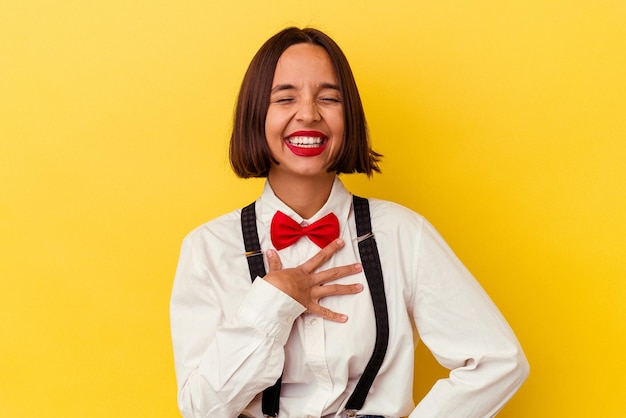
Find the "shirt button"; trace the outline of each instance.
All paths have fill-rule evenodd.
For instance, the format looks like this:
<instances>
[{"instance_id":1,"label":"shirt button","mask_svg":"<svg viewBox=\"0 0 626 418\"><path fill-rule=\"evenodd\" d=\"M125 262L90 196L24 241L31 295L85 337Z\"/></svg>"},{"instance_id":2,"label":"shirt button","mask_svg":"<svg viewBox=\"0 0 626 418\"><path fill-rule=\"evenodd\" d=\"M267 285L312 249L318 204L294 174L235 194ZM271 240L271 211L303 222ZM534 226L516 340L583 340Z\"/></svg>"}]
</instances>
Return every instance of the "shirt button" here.
<instances>
[{"instance_id":1,"label":"shirt button","mask_svg":"<svg viewBox=\"0 0 626 418\"><path fill-rule=\"evenodd\" d=\"M317 321L317 320L318 319L314 318L310 320L309 323L311 325L316 325Z\"/></svg>"}]
</instances>

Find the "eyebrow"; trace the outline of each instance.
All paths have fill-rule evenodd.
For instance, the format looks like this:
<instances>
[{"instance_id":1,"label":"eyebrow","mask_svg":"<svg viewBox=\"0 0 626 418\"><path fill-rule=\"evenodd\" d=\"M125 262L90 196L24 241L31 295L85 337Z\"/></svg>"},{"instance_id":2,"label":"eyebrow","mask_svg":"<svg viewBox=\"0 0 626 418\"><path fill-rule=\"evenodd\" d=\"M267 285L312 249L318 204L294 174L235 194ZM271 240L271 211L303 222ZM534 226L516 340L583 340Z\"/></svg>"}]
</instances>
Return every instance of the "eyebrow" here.
<instances>
[{"instance_id":1,"label":"eyebrow","mask_svg":"<svg viewBox=\"0 0 626 418\"><path fill-rule=\"evenodd\" d=\"M271 93L275 93L281 91L296 89L294 88L296 87L290 84L280 84L275 86L271 89ZM340 92L340 89L338 85L330 83L324 83L320 85L320 89L330 89L335 90Z\"/></svg>"}]
</instances>

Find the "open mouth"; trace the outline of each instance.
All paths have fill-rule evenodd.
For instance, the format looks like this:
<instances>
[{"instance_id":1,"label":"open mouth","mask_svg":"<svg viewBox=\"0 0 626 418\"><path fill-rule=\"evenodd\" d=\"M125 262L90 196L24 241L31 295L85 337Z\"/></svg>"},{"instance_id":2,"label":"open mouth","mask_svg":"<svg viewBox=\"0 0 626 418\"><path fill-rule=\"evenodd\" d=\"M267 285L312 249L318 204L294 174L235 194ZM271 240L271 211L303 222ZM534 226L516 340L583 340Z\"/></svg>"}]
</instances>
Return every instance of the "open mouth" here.
<instances>
[{"instance_id":1,"label":"open mouth","mask_svg":"<svg viewBox=\"0 0 626 418\"><path fill-rule=\"evenodd\" d=\"M328 138L321 136L293 135L286 138L285 141L286 146L296 155L301 156L313 156L321 154L326 147Z\"/></svg>"},{"instance_id":2,"label":"open mouth","mask_svg":"<svg viewBox=\"0 0 626 418\"><path fill-rule=\"evenodd\" d=\"M299 136L287 138L287 142L291 145L296 147L307 148L316 148L321 146L325 142L325 138L319 137L312 137Z\"/></svg>"}]
</instances>

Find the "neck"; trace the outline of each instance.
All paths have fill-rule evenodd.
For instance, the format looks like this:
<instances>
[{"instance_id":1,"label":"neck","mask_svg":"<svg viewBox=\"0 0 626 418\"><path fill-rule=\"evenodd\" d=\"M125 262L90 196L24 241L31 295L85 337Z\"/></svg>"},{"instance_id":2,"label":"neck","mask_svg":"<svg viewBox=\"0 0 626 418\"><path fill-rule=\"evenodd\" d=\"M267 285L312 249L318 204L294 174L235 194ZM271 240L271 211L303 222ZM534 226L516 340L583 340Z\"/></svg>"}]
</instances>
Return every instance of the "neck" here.
<instances>
[{"instance_id":1,"label":"neck","mask_svg":"<svg viewBox=\"0 0 626 418\"><path fill-rule=\"evenodd\" d=\"M328 175L317 177L302 177L294 178L283 176L273 176L271 170L268 176L268 180L276 196L284 203L305 219L310 218L321 209L328 199L334 182L335 173L328 173Z\"/></svg>"}]
</instances>

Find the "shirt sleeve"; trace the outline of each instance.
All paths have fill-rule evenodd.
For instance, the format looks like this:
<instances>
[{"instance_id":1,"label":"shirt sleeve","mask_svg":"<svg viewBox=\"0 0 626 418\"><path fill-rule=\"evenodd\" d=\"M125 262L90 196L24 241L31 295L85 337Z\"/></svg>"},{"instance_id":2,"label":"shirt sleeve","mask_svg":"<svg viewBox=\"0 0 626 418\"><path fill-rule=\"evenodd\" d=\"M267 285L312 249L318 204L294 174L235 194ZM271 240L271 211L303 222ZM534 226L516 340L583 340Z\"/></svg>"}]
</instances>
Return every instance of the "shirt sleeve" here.
<instances>
[{"instance_id":1,"label":"shirt sleeve","mask_svg":"<svg viewBox=\"0 0 626 418\"><path fill-rule=\"evenodd\" d=\"M224 298L220 292L229 277L214 278L207 274L202 252L195 249L190 239L186 239L183 244L174 283L170 305L171 328L178 390L178 404L183 417L236 417L257 394L273 384L281 376L284 360L284 347L295 319L304 311L304 306L258 277L248 288L247 293L240 293Z\"/></svg>"},{"instance_id":2,"label":"shirt sleeve","mask_svg":"<svg viewBox=\"0 0 626 418\"><path fill-rule=\"evenodd\" d=\"M417 270L413 306L414 317L420 337L441 365L451 370L449 377L438 381L411 414L409 418L452 417L492 417L510 399L529 374L529 366L521 347L513 332L497 308L479 284L458 259L442 238L429 223L424 222L416 263Z\"/></svg>"}]
</instances>

